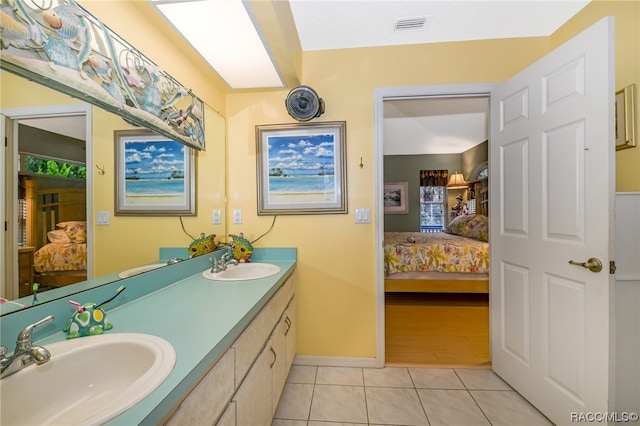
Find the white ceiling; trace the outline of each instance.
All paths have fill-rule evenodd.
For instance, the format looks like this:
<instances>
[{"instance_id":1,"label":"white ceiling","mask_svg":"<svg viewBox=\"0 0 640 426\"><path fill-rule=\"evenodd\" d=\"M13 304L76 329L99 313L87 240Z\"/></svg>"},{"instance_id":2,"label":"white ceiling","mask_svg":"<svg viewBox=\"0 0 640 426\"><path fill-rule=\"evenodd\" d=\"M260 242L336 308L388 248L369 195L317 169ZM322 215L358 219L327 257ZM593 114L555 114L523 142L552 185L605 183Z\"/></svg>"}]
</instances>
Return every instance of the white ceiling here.
<instances>
[{"instance_id":1,"label":"white ceiling","mask_svg":"<svg viewBox=\"0 0 640 426\"><path fill-rule=\"evenodd\" d=\"M446 98L434 98L391 100L384 100L383 151L385 155L436 154L461 153L488 139L488 121L489 97L448 97Z\"/></svg>"},{"instance_id":2,"label":"white ceiling","mask_svg":"<svg viewBox=\"0 0 640 426\"><path fill-rule=\"evenodd\" d=\"M53 133L75 138L81 140L86 140L86 120L84 115L67 115L63 116L20 119L18 123L47 131Z\"/></svg>"},{"instance_id":3,"label":"white ceiling","mask_svg":"<svg viewBox=\"0 0 640 426\"><path fill-rule=\"evenodd\" d=\"M317 50L427 43L503 38L547 36L551 34L586 5L588 0L402 0L289 0L301 44L303 50ZM394 31L395 20L404 18L427 18L423 29Z\"/></svg>"},{"instance_id":4,"label":"white ceiling","mask_svg":"<svg viewBox=\"0 0 640 426\"><path fill-rule=\"evenodd\" d=\"M589 1L567 0L470 0L289 0L300 42L303 51L444 42L523 37L548 36L585 6ZM384 155L460 153L488 139L488 98L449 98L445 99L416 99L384 101ZM424 20L424 26L396 31L396 22L408 19L418 23Z\"/></svg>"},{"instance_id":5,"label":"white ceiling","mask_svg":"<svg viewBox=\"0 0 640 426\"><path fill-rule=\"evenodd\" d=\"M548 36L588 4L589 0L472 0L468 1L456 0L289 0L300 42L303 51L444 42L507 38ZM384 155L460 153L488 139L488 98L450 98L446 99L399 100L384 102ZM424 25L416 29L396 30L396 22L410 18L417 22L424 21Z\"/></svg>"}]
</instances>

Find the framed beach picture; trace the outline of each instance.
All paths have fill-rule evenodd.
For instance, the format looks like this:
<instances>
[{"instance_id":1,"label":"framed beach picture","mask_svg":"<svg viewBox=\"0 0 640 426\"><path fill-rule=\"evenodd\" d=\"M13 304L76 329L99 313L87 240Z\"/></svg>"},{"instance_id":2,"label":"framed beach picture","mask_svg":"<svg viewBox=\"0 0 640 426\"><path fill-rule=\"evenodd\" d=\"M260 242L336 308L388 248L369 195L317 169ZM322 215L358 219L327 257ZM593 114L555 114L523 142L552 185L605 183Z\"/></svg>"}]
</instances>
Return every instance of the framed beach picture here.
<instances>
[{"instance_id":1,"label":"framed beach picture","mask_svg":"<svg viewBox=\"0 0 640 426\"><path fill-rule=\"evenodd\" d=\"M322 123L310 123L256 126L258 211L258 215L292 214L314 214L347 213L346 190L346 122L326 122Z\"/></svg>"},{"instance_id":2,"label":"framed beach picture","mask_svg":"<svg viewBox=\"0 0 640 426\"><path fill-rule=\"evenodd\" d=\"M116 173L115 186L116 199L115 204L115 215L175 216L195 215L195 159L194 150L181 143L145 130L123 130L114 132Z\"/></svg>"},{"instance_id":3,"label":"framed beach picture","mask_svg":"<svg viewBox=\"0 0 640 426\"><path fill-rule=\"evenodd\" d=\"M635 102L634 85L629 85L616 93L615 102L615 144L616 150L631 148L636 146L635 125Z\"/></svg>"}]
</instances>

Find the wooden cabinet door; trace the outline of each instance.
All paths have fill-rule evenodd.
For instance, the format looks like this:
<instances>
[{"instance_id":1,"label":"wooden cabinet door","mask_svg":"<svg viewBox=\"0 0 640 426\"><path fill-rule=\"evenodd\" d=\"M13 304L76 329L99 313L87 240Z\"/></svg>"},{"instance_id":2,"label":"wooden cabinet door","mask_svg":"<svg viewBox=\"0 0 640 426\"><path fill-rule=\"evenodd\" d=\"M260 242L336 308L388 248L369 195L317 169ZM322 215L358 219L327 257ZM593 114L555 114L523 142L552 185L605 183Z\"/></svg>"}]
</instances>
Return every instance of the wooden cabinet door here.
<instances>
[{"instance_id":1,"label":"wooden cabinet door","mask_svg":"<svg viewBox=\"0 0 640 426\"><path fill-rule=\"evenodd\" d=\"M274 331L271 338L272 347L274 352L274 360L271 367L272 375L272 389L273 393L272 410L272 414L275 413L279 400L280 395L284 387L287 377L289 369L287 365L286 352L286 342L288 326L288 321L286 321L286 315L283 314Z\"/></svg>"},{"instance_id":2,"label":"wooden cabinet door","mask_svg":"<svg viewBox=\"0 0 640 426\"><path fill-rule=\"evenodd\" d=\"M274 356L271 341L269 340L251 368L245 379L236 393L233 399L236 405L236 425L270 425L272 420L272 375L271 366L274 360Z\"/></svg>"},{"instance_id":3,"label":"wooden cabinet door","mask_svg":"<svg viewBox=\"0 0 640 426\"><path fill-rule=\"evenodd\" d=\"M296 316L297 312L295 295L291 301L284 315L285 320L288 324L285 334L286 338L286 370L289 371L296 355L296 344L297 322Z\"/></svg>"}]
</instances>

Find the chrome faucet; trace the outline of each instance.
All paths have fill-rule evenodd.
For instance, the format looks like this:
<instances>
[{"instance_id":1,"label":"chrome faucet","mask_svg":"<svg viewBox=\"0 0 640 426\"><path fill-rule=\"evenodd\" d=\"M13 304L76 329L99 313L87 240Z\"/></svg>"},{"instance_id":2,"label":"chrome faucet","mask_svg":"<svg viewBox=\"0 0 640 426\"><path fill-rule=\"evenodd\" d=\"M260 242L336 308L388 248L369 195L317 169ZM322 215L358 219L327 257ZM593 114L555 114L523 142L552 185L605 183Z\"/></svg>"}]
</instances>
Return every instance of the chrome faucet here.
<instances>
[{"instance_id":1,"label":"chrome faucet","mask_svg":"<svg viewBox=\"0 0 640 426\"><path fill-rule=\"evenodd\" d=\"M7 348L0 345L0 378L4 378L34 363L39 365L47 362L51 359L51 354L46 348L32 345L31 335L33 330L37 327L50 322L54 319L54 315L49 315L41 320L27 326L19 334L16 343L16 347L13 354L7 357Z\"/></svg>"},{"instance_id":2,"label":"chrome faucet","mask_svg":"<svg viewBox=\"0 0 640 426\"><path fill-rule=\"evenodd\" d=\"M218 273L226 270L228 265L238 265L238 261L232 258L230 258L228 253L224 253L219 260L215 259L216 258L211 258L213 265L210 272L213 273Z\"/></svg>"}]
</instances>

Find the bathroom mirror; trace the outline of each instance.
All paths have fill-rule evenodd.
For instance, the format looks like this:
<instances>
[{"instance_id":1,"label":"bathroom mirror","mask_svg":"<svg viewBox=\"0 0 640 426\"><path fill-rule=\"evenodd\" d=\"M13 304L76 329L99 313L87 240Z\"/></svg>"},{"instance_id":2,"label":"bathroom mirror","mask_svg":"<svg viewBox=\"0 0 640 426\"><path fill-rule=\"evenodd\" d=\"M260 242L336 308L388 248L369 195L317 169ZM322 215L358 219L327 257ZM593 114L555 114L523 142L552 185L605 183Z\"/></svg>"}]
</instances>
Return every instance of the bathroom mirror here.
<instances>
[{"instance_id":1,"label":"bathroom mirror","mask_svg":"<svg viewBox=\"0 0 640 426\"><path fill-rule=\"evenodd\" d=\"M177 216L155 217L140 216L134 217L114 216L116 166L114 132L135 128L116 115L5 71L0 71L3 132L11 140L14 126L7 119L7 112L30 109L44 113L69 110L86 111L88 118L86 173L87 233L87 280L56 288L49 293L38 293L38 303L45 303L49 300L68 297L91 286L103 285L119 279L119 272L141 266L159 262L159 248L164 247L184 247L184 258L188 257L187 246L202 233L218 235L218 242L226 236L224 210L225 166L225 119L210 107L205 106L205 128L208 150L196 152L195 168L196 194L196 216ZM3 239L1 252L3 270L1 296L14 300L18 298L17 289L11 287L20 267L18 260L17 236L10 232ZM4 195L3 208L13 220L18 219L12 207L17 202L19 178L17 171L3 175ZM3 171L7 164L24 164L17 161L18 153L8 149L3 165ZM2 316L23 308L18 304L4 303L0 309ZM212 224L212 211L221 211L220 224ZM52 140L37 142L52 148ZM56 147L47 155L55 159ZM13 222L9 229L15 229Z\"/></svg>"}]
</instances>

